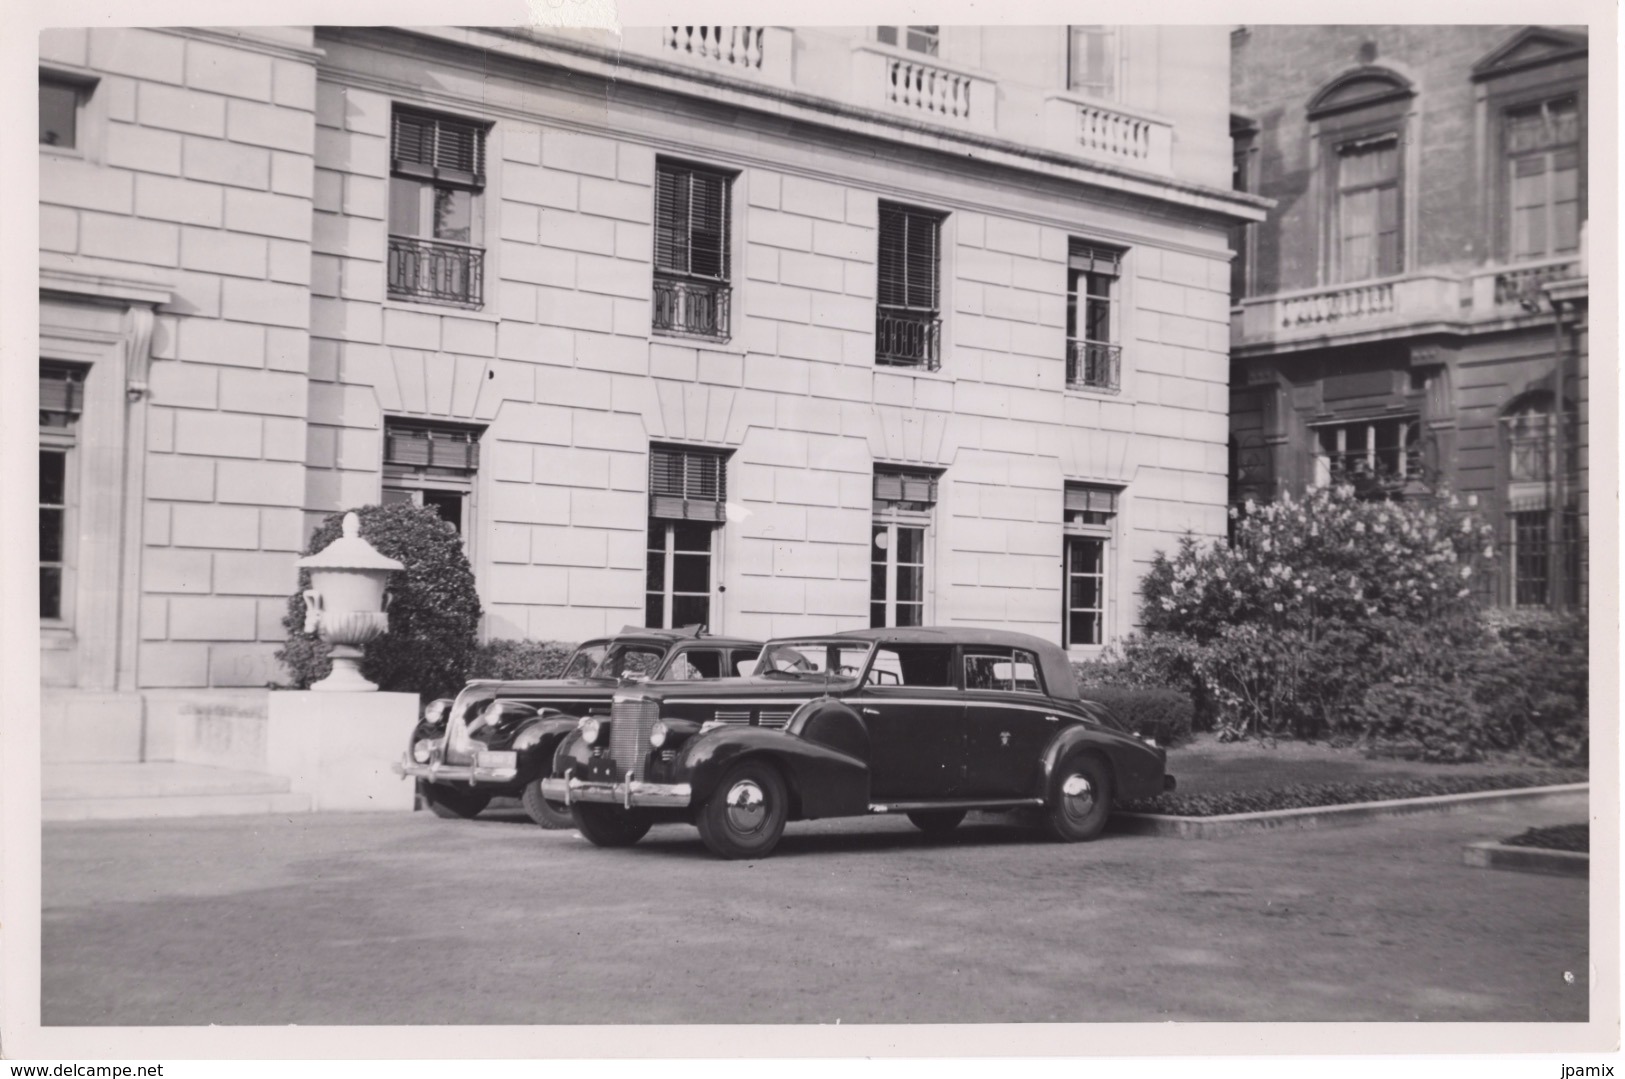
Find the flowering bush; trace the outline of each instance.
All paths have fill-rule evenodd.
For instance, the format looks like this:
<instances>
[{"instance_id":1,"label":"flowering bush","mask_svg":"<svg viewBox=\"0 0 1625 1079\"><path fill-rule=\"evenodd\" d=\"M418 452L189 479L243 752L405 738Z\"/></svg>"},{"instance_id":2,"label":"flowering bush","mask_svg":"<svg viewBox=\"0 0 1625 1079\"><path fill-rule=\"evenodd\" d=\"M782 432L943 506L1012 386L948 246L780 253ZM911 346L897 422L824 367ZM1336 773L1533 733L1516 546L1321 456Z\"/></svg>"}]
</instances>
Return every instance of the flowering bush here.
<instances>
[{"instance_id":1,"label":"flowering bush","mask_svg":"<svg viewBox=\"0 0 1625 1079\"><path fill-rule=\"evenodd\" d=\"M1157 554L1143 583L1143 635L1125 644L1124 664L1190 689L1199 719L1228 739L1253 735L1367 734L1371 712L1361 706L1369 688L1380 683L1461 682L1483 652L1484 634L1475 617L1474 593L1494 556L1492 530L1473 505L1445 494L1430 500L1379 502L1360 500L1347 485L1312 490L1301 497L1261 506L1250 500L1237 515L1233 542L1205 547L1187 535L1172 556ZM1430 739L1437 742L1437 709L1408 708L1406 716L1425 716ZM1385 728L1381 735L1391 741L1402 736Z\"/></svg>"}]
</instances>

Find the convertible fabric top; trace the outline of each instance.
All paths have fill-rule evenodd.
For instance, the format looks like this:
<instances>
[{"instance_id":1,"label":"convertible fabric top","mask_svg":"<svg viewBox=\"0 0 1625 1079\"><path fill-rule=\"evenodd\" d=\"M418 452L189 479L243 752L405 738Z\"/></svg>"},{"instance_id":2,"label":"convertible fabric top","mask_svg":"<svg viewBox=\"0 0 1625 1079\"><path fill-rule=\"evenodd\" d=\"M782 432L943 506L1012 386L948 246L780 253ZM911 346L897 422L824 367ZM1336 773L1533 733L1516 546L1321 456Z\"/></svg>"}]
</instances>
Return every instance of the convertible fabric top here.
<instances>
[{"instance_id":1,"label":"convertible fabric top","mask_svg":"<svg viewBox=\"0 0 1625 1079\"><path fill-rule=\"evenodd\" d=\"M1042 671L1044 684L1051 696L1071 700L1081 699L1075 672L1066 653L1054 643L1035 636L1007 630L961 627L916 627L855 630L835 633L828 636L885 642L978 645L1025 649L1036 654Z\"/></svg>"}]
</instances>

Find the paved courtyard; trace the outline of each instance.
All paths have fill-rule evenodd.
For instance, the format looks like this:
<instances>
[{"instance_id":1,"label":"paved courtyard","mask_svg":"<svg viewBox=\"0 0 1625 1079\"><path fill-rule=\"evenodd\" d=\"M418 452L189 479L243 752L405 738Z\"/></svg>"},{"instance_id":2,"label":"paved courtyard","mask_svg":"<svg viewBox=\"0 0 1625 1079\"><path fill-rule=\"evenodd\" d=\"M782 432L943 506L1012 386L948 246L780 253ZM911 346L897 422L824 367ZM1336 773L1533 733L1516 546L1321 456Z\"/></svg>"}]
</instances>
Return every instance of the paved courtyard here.
<instances>
[{"instance_id":1,"label":"paved courtyard","mask_svg":"<svg viewBox=\"0 0 1625 1079\"><path fill-rule=\"evenodd\" d=\"M1463 843L1584 818L1583 798L1572 808L1502 808L1468 816L1400 818L1357 827L1197 841L1109 834L1093 844L1058 846L994 818L971 821L947 841L928 841L904 821L884 818L792 825L777 855L760 863L713 860L690 827L658 828L631 850L599 851L571 832L543 832L516 815L463 822L416 815L341 814L48 824L44 830L42 1020L45 1025L286 1024L916 1023L1206 1020L1585 1021L1588 1007L1587 881L1467 868L1460 863Z\"/></svg>"}]
</instances>

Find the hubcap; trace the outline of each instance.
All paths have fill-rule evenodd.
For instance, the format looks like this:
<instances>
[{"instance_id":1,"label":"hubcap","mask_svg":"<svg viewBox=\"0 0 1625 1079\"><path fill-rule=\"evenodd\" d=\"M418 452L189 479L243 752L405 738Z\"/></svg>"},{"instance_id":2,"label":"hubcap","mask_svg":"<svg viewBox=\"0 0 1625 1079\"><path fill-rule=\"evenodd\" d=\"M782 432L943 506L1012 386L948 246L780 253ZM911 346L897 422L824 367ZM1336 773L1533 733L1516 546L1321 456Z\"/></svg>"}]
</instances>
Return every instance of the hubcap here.
<instances>
[{"instance_id":1,"label":"hubcap","mask_svg":"<svg viewBox=\"0 0 1625 1079\"><path fill-rule=\"evenodd\" d=\"M1066 778L1061 787L1061 795L1065 802L1065 808L1069 815L1080 817L1087 816L1095 806L1095 790L1089 779L1081 774L1074 773Z\"/></svg>"},{"instance_id":2,"label":"hubcap","mask_svg":"<svg viewBox=\"0 0 1625 1079\"><path fill-rule=\"evenodd\" d=\"M762 788L753 780L746 779L736 782L725 795L726 815L729 826L738 832L754 832L760 829L767 816L766 798Z\"/></svg>"}]
</instances>

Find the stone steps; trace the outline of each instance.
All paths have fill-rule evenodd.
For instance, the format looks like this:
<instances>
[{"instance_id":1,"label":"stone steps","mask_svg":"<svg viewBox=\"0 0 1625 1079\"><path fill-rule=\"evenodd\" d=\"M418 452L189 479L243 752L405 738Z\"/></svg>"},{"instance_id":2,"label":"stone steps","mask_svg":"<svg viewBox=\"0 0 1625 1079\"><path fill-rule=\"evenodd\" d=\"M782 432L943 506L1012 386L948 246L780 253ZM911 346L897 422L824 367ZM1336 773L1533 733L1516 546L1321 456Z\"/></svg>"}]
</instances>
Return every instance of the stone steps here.
<instances>
[{"instance_id":1,"label":"stone steps","mask_svg":"<svg viewBox=\"0 0 1625 1079\"><path fill-rule=\"evenodd\" d=\"M142 763L46 763L42 770L41 820L60 821L310 812L313 807L310 795L292 792L288 778L259 773L176 762L150 762Z\"/></svg>"}]
</instances>

